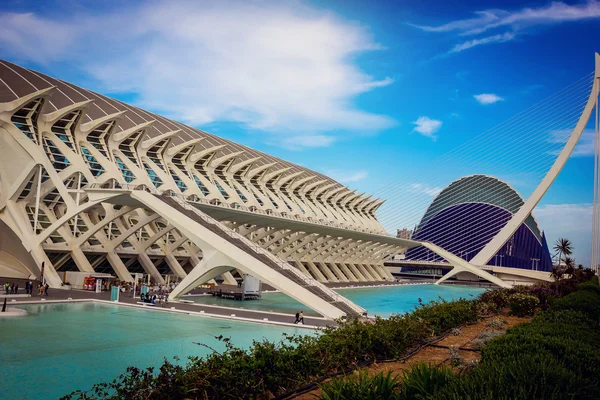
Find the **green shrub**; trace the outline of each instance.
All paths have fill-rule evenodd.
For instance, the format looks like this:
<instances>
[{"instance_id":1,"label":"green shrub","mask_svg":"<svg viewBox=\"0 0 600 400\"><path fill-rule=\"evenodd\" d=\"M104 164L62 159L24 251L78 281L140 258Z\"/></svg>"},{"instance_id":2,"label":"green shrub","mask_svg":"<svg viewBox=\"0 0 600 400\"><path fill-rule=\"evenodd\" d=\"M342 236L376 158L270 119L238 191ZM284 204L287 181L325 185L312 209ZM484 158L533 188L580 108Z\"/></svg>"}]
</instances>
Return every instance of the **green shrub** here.
<instances>
[{"instance_id":1,"label":"green shrub","mask_svg":"<svg viewBox=\"0 0 600 400\"><path fill-rule=\"evenodd\" d=\"M478 300L436 301L420 306L414 312L366 323L355 320L342 323L336 328L325 328L319 336L287 336L279 343L256 341L247 350L234 347L225 337L226 350L221 353L215 352L203 358L191 357L186 366L179 366L167 361L158 369L141 370L132 367L112 382L97 384L88 392L79 391L63 397L85 399L176 399L183 398L214 399L256 399L277 396L304 385L320 377L353 369L376 360L398 358L437 335L476 321L483 306L497 310L505 307L515 299L524 298L530 304L539 298L528 295L536 288L519 287L486 292ZM417 366L406 373L397 392L399 399L450 398L454 399L573 398L599 398L597 379L600 374L600 357L595 344L600 343L600 296L596 280L579 286L578 291L560 299L548 298L549 309L538 314L531 323L511 328L507 334L490 341L482 350L482 362L456 377L445 367ZM358 390L374 379L355 377ZM386 386L392 379L389 375L381 385ZM540 290L547 292L548 287L539 285Z\"/></svg>"},{"instance_id":2,"label":"green shrub","mask_svg":"<svg viewBox=\"0 0 600 400\"><path fill-rule=\"evenodd\" d=\"M463 357L460 354L458 346L451 346L448 348L449 352L449 357L450 365L453 367L458 367L463 365L464 361Z\"/></svg>"},{"instance_id":3,"label":"green shrub","mask_svg":"<svg viewBox=\"0 0 600 400\"><path fill-rule=\"evenodd\" d=\"M443 364L439 367L423 363L415 364L411 369L404 372L401 381L401 394L400 399L426 399L433 398L445 387L454 381L455 377L450 368Z\"/></svg>"},{"instance_id":4,"label":"green shrub","mask_svg":"<svg viewBox=\"0 0 600 400\"><path fill-rule=\"evenodd\" d=\"M580 290L553 302L552 307L553 309L562 310L572 310L584 312L590 314L592 318L600 319L600 295L594 291L588 290Z\"/></svg>"},{"instance_id":5,"label":"green shrub","mask_svg":"<svg viewBox=\"0 0 600 400\"><path fill-rule=\"evenodd\" d=\"M600 354L597 350L597 345L600 341L597 312L600 305L600 296L585 287L561 299L554 301L550 309L535 316L531 323L519 325L508 330L506 334L491 341L482 350L482 357L479 364L465 373L458 376L436 394L436 399L593 399L600 398L600 386L597 380L600 375Z\"/></svg>"},{"instance_id":6,"label":"green shrub","mask_svg":"<svg viewBox=\"0 0 600 400\"><path fill-rule=\"evenodd\" d=\"M509 302L511 315L515 315L521 317L531 316L535 311L536 306L539 304L539 300L536 296L518 293L517 293L510 296Z\"/></svg>"},{"instance_id":7,"label":"green shrub","mask_svg":"<svg viewBox=\"0 0 600 400\"><path fill-rule=\"evenodd\" d=\"M489 290L483 293L479 297L479 301L483 303L494 303L496 310L501 310L507 307L509 303L509 297L513 293L511 289L498 289L496 290Z\"/></svg>"},{"instance_id":8,"label":"green shrub","mask_svg":"<svg viewBox=\"0 0 600 400\"><path fill-rule=\"evenodd\" d=\"M479 301L476 305L476 310L478 318L487 317L496 313L499 311L495 303L490 301L491 302L485 302Z\"/></svg>"},{"instance_id":9,"label":"green shrub","mask_svg":"<svg viewBox=\"0 0 600 400\"><path fill-rule=\"evenodd\" d=\"M586 282L579 285L578 284L577 290L585 290L593 292L599 295L600 295L600 286L592 282Z\"/></svg>"},{"instance_id":10,"label":"green shrub","mask_svg":"<svg viewBox=\"0 0 600 400\"><path fill-rule=\"evenodd\" d=\"M399 375L392 377L392 371L385 373L381 372L373 376L369 375L368 371L363 370L347 377L337 378L320 386L322 393L319 398L323 400L344 400L348 399L363 400L394 400L399 399L399 390L400 386L399 379Z\"/></svg>"},{"instance_id":11,"label":"green shrub","mask_svg":"<svg viewBox=\"0 0 600 400\"><path fill-rule=\"evenodd\" d=\"M505 327L507 325L507 321L504 318L500 317L496 317L498 318L494 318L486 323L485 326L489 328L497 329L501 329Z\"/></svg>"},{"instance_id":12,"label":"green shrub","mask_svg":"<svg viewBox=\"0 0 600 400\"><path fill-rule=\"evenodd\" d=\"M483 331L478 334L478 336L473 340L472 344L475 349L480 349L487 345L489 341L495 338L504 334L504 332L500 331Z\"/></svg>"},{"instance_id":13,"label":"green shrub","mask_svg":"<svg viewBox=\"0 0 600 400\"><path fill-rule=\"evenodd\" d=\"M472 323L477 321L476 301L472 300L461 299L451 302L447 302L443 300L433 301L426 305L420 307L413 312L414 316L423 320L432 331L434 335L438 335L451 329L467 323Z\"/></svg>"}]
</instances>

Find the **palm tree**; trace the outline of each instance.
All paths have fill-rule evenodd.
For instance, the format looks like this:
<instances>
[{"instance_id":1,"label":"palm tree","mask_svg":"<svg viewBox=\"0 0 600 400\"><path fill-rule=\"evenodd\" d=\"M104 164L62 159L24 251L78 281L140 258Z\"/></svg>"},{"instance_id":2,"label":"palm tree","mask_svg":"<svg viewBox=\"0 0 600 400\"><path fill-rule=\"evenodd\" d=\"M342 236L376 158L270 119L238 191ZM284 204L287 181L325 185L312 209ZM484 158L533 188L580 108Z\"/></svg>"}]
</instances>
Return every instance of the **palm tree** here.
<instances>
[{"instance_id":1,"label":"palm tree","mask_svg":"<svg viewBox=\"0 0 600 400\"><path fill-rule=\"evenodd\" d=\"M558 296L559 288L559 282L564 276L566 271L564 270L566 269L559 265L558 266L554 266L552 267L551 276L555 281L555 292Z\"/></svg>"},{"instance_id":2,"label":"palm tree","mask_svg":"<svg viewBox=\"0 0 600 400\"><path fill-rule=\"evenodd\" d=\"M566 256L564 257L565 269L565 274L569 275L572 279L576 264L575 259L571 257Z\"/></svg>"},{"instance_id":3,"label":"palm tree","mask_svg":"<svg viewBox=\"0 0 600 400\"><path fill-rule=\"evenodd\" d=\"M565 256L564 259L565 267L568 269L573 270L576 266L576 262L574 258L567 256Z\"/></svg>"},{"instance_id":4,"label":"palm tree","mask_svg":"<svg viewBox=\"0 0 600 400\"><path fill-rule=\"evenodd\" d=\"M562 258L563 254L565 256L569 256L571 255L573 251L573 247L572 243L569 239L563 238L559 238L555 243L554 247L553 249L558 252L559 255L558 260L558 265L561 265Z\"/></svg>"}]
</instances>

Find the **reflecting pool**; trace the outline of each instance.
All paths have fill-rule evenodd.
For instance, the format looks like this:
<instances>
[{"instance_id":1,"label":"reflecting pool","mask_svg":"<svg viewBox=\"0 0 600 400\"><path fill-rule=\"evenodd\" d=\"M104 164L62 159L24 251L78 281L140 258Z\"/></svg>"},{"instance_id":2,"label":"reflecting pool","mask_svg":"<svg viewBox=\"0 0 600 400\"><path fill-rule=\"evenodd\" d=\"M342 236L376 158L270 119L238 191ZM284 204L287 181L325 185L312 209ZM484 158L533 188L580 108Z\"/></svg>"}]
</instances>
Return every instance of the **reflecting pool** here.
<instances>
[{"instance_id":1,"label":"reflecting pool","mask_svg":"<svg viewBox=\"0 0 600 400\"><path fill-rule=\"evenodd\" d=\"M440 298L449 301L461 298L473 298L487 290L479 287L424 284L416 285L406 285L358 288L338 289L338 292L368 310L369 315L375 316L388 317L392 314L405 312L413 310L418 304L419 297L424 303ZM317 316L317 314L292 298L282 293L264 293L261 299L255 300L239 301L208 296L188 296L184 298L197 303L230 307L241 307L245 309L277 312L293 314L302 309L306 315Z\"/></svg>"},{"instance_id":2,"label":"reflecting pool","mask_svg":"<svg viewBox=\"0 0 600 400\"><path fill-rule=\"evenodd\" d=\"M224 349L224 344L214 338L220 335L232 338L233 344L240 347L248 347L254 339L280 340L284 332L290 334L312 334L311 330L290 328L254 323L248 323L164 312L150 311L121 306L97 303L72 303L66 304L24 305L15 307L26 309L31 315L18 318L0 318L0 398L4 400L21 399L55 399L77 389L89 389L92 384L111 380L123 372L129 366L144 367L159 366L165 358L180 357L179 363L184 363L189 355L202 356L208 354L210 350L193 342L203 343L219 351Z\"/></svg>"}]
</instances>

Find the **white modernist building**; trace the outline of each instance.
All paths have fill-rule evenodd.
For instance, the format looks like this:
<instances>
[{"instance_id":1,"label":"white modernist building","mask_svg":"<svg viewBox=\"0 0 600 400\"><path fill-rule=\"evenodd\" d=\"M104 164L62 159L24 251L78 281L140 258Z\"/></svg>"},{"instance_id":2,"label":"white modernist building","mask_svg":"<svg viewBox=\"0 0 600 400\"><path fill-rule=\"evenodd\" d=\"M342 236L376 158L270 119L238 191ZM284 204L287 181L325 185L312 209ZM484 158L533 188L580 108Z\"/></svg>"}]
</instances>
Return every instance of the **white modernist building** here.
<instances>
[{"instance_id":1,"label":"white modernist building","mask_svg":"<svg viewBox=\"0 0 600 400\"><path fill-rule=\"evenodd\" d=\"M44 263L44 278L53 288L62 286L61 271L112 273L122 280L133 282L132 273L146 273L159 283L168 275L176 275L181 282L170 296L176 298L218 275L233 283L232 271L250 274L330 318L361 314L366 311L323 285L328 282L389 281L392 277L382 260L405 251L421 244L443 257L458 270L467 271L504 287L506 283L482 269L432 244L389 236L375 217L377 209L385 201L354 191L326 176L160 116L4 61L0 63L0 276L40 277ZM496 254L488 245L477 258L483 266L487 254ZM501 234L507 235L522 213L518 212Z\"/></svg>"}]
</instances>

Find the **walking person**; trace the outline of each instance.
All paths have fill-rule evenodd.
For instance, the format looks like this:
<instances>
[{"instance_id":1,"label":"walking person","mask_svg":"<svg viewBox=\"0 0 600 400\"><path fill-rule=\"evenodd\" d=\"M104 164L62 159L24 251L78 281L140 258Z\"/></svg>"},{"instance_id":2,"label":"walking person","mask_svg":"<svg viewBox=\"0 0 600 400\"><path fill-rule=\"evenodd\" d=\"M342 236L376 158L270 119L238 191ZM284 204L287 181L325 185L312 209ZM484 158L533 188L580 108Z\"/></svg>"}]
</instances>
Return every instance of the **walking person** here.
<instances>
[{"instance_id":1,"label":"walking person","mask_svg":"<svg viewBox=\"0 0 600 400\"><path fill-rule=\"evenodd\" d=\"M7 294L8 296L9 292L9 288L10 286L8 282L6 282L4 286L5 290L5 294Z\"/></svg>"},{"instance_id":2,"label":"walking person","mask_svg":"<svg viewBox=\"0 0 600 400\"><path fill-rule=\"evenodd\" d=\"M10 294L14 294L15 286L15 285L13 282L10 287Z\"/></svg>"},{"instance_id":3,"label":"walking person","mask_svg":"<svg viewBox=\"0 0 600 400\"><path fill-rule=\"evenodd\" d=\"M14 294L18 294L18 284L15 284L14 293Z\"/></svg>"},{"instance_id":4,"label":"walking person","mask_svg":"<svg viewBox=\"0 0 600 400\"><path fill-rule=\"evenodd\" d=\"M47 282L44 287L44 295L47 296L48 296L48 291L49 285Z\"/></svg>"},{"instance_id":5,"label":"walking person","mask_svg":"<svg viewBox=\"0 0 600 400\"><path fill-rule=\"evenodd\" d=\"M300 320L300 313L297 312L295 316L295 320L294 324L298 324Z\"/></svg>"},{"instance_id":6,"label":"walking person","mask_svg":"<svg viewBox=\"0 0 600 400\"><path fill-rule=\"evenodd\" d=\"M304 326L304 316L303 311L300 311L299 318L299 323L301 322Z\"/></svg>"}]
</instances>

